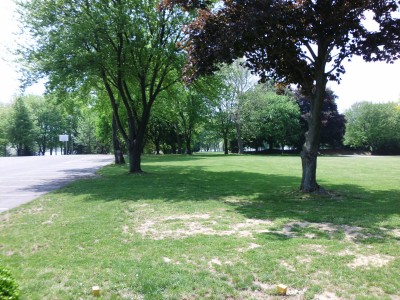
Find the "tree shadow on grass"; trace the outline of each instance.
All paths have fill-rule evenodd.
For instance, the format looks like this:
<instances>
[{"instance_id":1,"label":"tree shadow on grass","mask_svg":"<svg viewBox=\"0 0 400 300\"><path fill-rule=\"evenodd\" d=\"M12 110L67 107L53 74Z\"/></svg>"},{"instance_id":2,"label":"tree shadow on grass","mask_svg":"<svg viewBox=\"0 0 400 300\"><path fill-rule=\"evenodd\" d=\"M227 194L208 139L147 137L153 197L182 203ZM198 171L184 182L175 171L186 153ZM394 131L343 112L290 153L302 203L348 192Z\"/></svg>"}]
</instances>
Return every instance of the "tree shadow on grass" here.
<instances>
[{"instance_id":1,"label":"tree shadow on grass","mask_svg":"<svg viewBox=\"0 0 400 300\"><path fill-rule=\"evenodd\" d=\"M172 162L176 161L180 162L191 161L206 159L221 156L216 154L212 155L204 155L200 154L192 155L178 154L162 155L158 155L154 154L152 155L145 155L144 157L146 160L146 165L150 165L155 162L157 163L164 162Z\"/></svg>"},{"instance_id":2,"label":"tree shadow on grass","mask_svg":"<svg viewBox=\"0 0 400 300\"><path fill-rule=\"evenodd\" d=\"M60 171L58 176L52 178L48 178L42 179L39 184L33 184L29 186L21 188L20 191L27 191L37 193L46 193L60 188L67 185L76 180L81 179L95 178L96 176L95 172L100 168L96 167L91 167L89 168L69 169L64 171Z\"/></svg>"},{"instance_id":3,"label":"tree shadow on grass","mask_svg":"<svg viewBox=\"0 0 400 300\"><path fill-rule=\"evenodd\" d=\"M123 168L117 173L115 166L104 170L104 177L89 181L81 181L67 187L59 192L80 195L84 194L89 202L110 201L129 202L159 200L167 202L184 202L217 201L223 203L235 211L250 219L261 219L274 221L279 219L296 220L297 222L328 223L335 225L359 226L367 229L374 233L369 242L379 242L378 236L385 237L385 229L381 227L381 223L400 213L400 190L368 190L360 186L352 185L333 185L325 186L331 193L319 195L311 195L298 192L300 177L292 176L272 175L240 171L219 172L209 171L206 167L198 166L175 166L159 164L150 164L146 167L150 172L140 175L128 175Z\"/></svg>"}]
</instances>

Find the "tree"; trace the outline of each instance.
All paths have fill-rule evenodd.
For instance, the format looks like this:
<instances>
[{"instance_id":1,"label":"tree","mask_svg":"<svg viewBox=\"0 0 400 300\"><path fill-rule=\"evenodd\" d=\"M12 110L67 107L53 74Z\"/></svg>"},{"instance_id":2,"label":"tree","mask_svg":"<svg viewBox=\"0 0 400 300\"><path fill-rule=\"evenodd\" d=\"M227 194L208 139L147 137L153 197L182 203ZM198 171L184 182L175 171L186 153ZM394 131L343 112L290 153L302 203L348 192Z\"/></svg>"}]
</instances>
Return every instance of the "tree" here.
<instances>
[{"instance_id":1,"label":"tree","mask_svg":"<svg viewBox=\"0 0 400 300\"><path fill-rule=\"evenodd\" d=\"M114 160L115 164L120 165L125 165L125 157L124 159L125 146L123 142L121 141L121 137L119 133L117 124L112 107L109 105L109 101L108 96L104 88L101 84L98 84L90 96L90 105L93 105L96 111L97 119L96 131L96 135L100 144L100 153L109 153L113 151L114 155ZM121 122L125 123L125 120Z\"/></svg>"},{"instance_id":2,"label":"tree","mask_svg":"<svg viewBox=\"0 0 400 300\"><path fill-rule=\"evenodd\" d=\"M193 136L196 132L197 126L202 120L206 113L207 108L206 107L207 98L201 91L193 87L188 88L182 88L181 95L175 98L176 102L175 101L176 108L179 131L182 133L185 143L186 150L186 154L192 154L192 146Z\"/></svg>"},{"instance_id":3,"label":"tree","mask_svg":"<svg viewBox=\"0 0 400 300\"><path fill-rule=\"evenodd\" d=\"M331 89L327 89L324 100L321 115L321 121L322 125L321 129L320 144L333 148L337 148L343 146L343 138L344 136L346 123L344 115L339 113L338 110L337 105L335 101L337 97ZM297 89L294 93L294 95L299 106L301 111L301 123L303 130L303 134L308 131L307 122L308 115L310 114L310 99L302 94L301 90ZM304 138L300 138L301 144L305 143L304 142Z\"/></svg>"},{"instance_id":4,"label":"tree","mask_svg":"<svg viewBox=\"0 0 400 300\"><path fill-rule=\"evenodd\" d=\"M8 139L12 146L16 148L18 157L19 156L33 155L34 151L34 142L35 138L34 125L31 115L27 107L24 102L24 98L18 97L12 106L10 117L8 120L8 129L7 133Z\"/></svg>"},{"instance_id":5,"label":"tree","mask_svg":"<svg viewBox=\"0 0 400 300\"><path fill-rule=\"evenodd\" d=\"M86 107L80 111L77 124L75 142L76 143L80 153L90 154L99 152L97 146L98 148L98 142L96 134L97 115L92 107Z\"/></svg>"},{"instance_id":6,"label":"tree","mask_svg":"<svg viewBox=\"0 0 400 300\"><path fill-rule=\"evenodd\" d=\"M360 55L367 60L383 60L390 62L400 57L400 20L392 16L399 7L397 0L342 1L320 0L300 0L296 1L284 0L226 0L214 10L210 4L214 1L200 0L165 0L166 3L183 5L184 9L200 8L197 19L188 26L186 30L188 37L185 47L188 54L188 62L186 68L186 80L190 81L197 76L214 72L220 63L230 63L236 58L245 56L247 66L254 72L259 74L262 80L272 78L279 82L299 85L310 100L310 113L307 121L308 127L301 155L302 163L301 191L312 192L321 190L316 178L317 160L321 126L321 115L327 82L331 80L339 81L344 69L342 63L345 59L349 59L354 55ZM372 11L374 20L379 24L379 31L368 31L363 22L366 11Z\"/></svg>"},{"instance_id":7,"label":"tree","mask_svg":"<svg viewBox=\"0 0 400 300\"><path fill-rule=\"evenodd\" d=\"M347 124L344 144L357 148L369 149L372 153L395 153L400 151L400 113L397 107L399 106L395 103L376 104L368 102L354 103L350 109L346 111L346 116Z\"/></svg>"},{"instance_id":8,"label":"tree","mask_svg":"<svg viewBox=\"0 0 400 300\"><path fill-rule=\"evenodd\" d=\"M224 105L230 108L230 114L227 116L231 118L235 125L237 145L239 155L244 153L242 138L242 131L241 108L241 99L246 91L250 89L255 83L254 76L252 76L250 70L244 66L245 60L241 58L235 60L231 65L227 65L222 68L221 72L224 79L225 86L230 87L230 105ZM230 124L230 122L225 122L226 124ZM227 133L227 130L224 131Z\"/></svg>"},{"instance_id":9,"label":"tree","mask_svg":"<svg viewBox=\"0 0 400 300\"><path fill-rule=\"evenodd\" d=\"M193 141L197 134L200 127L210 116L212 107L215 103L214 101L218 94L220 89L220 80L214 76L205 77L198 81L194 84L186 87L183 83L177 84L167 92L162 94L163 101L158 103L157 107L158 113L158 119L162 118L166 122L173 125L178 147L178 153L181 153L181 146L185 146L185 154L192 154L193 150Z\"/></svg>"},{"instance_id":10,"label":"tree","mask_svg":"<svg viewBox=\"0 0 400 300\"><path fill-rule=\"evenodd\" d=\"M148 129L147 138L150 152L156 152L156 154L166 153L181 154L182 152L182 142L183 137L180 133L178 116L178 112L175 110L177 101L174 97L179 97L180 94L164 93L161 100L154 106Z\"/></svg>"},{"instance_id":11,"label":"tree","mask_svg":"<svg viewBox=\"0 0 400 300\"><path fill-rule=\"evenodd\" d=\"M294 99L285 95L279 95L271 88L270 84L260 84L244 94L242 110L243 126L243 134L245 139L249 142L252 147L257 148L263 145L264 141L268 143L270 150L276 146L280 146L281 150L285 146L292 146L296 144L300 131L300 111Z\"/></svg>"},{"instance_id":12,"label":"tree","mask_svg":"<svg viewBox=\"0 0 400 300\"><path fill-rule=\"evenodd\" d=\"M229 140L232 135L233 131L235 127L234 110L234 104L231 99L229 94L225 94L220 96L217 105L215 105L214 110L212 116L213 124L216 130L222 138L223 144L224 153L226 156L229 152ZM240 142L243 149L242 141L242 137L240 133Z\"/></svg>"},{"instance_id":13,"label":"tree","mask_svg":"<svg viewBox=\"0 0 400 300\"><path fill-rule=\"evenodd\" d=\"M36 96L27 96L26 100L31 112L30 113L35 125L35 141L37 145L40 155L45 155L46 151L50 150L51 156L54 148L58 146L59 140L59 135L63 134L64 128L64 122L61 110L58 106L52 103L52 99L48 97Z\"/></svg>"},{"instance_id":14,"label":"tree","mask_svg":"<svg viewBox=\"0 0 400 300\"><path fill-rule=\"evenodd\" d=\"M7 130L8 122L8 118L10 107L6 105L2 104L0 104L0 156L7 156L7 146L9 142L8 141Z\"/></svg>"},{"instance_id":15,"label":"tree","mask_svg":"<svg viewBox=\"0 0 400 300\"><path fill-rule=\"evenodd\" d=\"M41 76L48 79L48 89L69 92L96 85L100 81L108 96L117 127L127 146L129 157L129 170L132 174L141 172L141 155L144 145L146 131L152 107L161 92L167 90L179 80L182 66L182 53L175 45L184 37L181 28L184 19L188 18L188 14L158 4L157 0L144 1L136 0L101 1L71 0L54 1L50 0L19 1L24 26L33 36L35 44L22 50L23 57L29 62L29 78Z\"/></svg>"},{"instance_id":16,"label":"tree","mask_svg":"<svg viewBox=\"0 0 400 300\"><path fill-rule=\"evenodd\" d=\"M153 144L154 142L155 150L157 155L161 154L161 145L163 141L166 130L168 128L167 125L168 123L163 122L162 119L157 118L153 118L150 122L149 127L149 135L152 140Z\"/></svg>"},{"instance_id":17,"label":"tree","mask_svg":"<svg viewBox=\"0 0 400 300\"><path fill-rule=\"evenodd\" d=\"M209 116L206 126L215 132L216 137L222 138L224 154L227 155L229 152L230 145L229 141L232 140L234 133L235 125L239 115L238 98L236 92L238 87L232 84L231 72L231 68L226 68L221 72L219 72L213 76L208 76L207 86L208 90L206 92L210 109ZM240 136L240 144L242 141L241 134ZM238 132L240 133L240 127Z\"/></svg>"}]
</instances>

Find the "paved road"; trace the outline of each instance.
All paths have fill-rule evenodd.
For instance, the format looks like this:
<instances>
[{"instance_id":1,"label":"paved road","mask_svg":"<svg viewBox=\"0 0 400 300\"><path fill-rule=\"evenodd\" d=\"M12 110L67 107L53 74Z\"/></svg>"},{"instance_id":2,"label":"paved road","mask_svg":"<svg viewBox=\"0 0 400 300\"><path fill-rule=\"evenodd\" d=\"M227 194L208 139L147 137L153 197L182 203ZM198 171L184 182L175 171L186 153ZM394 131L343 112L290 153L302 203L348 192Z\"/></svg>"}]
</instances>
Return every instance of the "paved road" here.
<instances>
[{"instance_id":1,"label":"paved road","mask_svg":"<svg viewBox=\"0 0 400 300\"><path fill-rule=\"evenodd\" d=\"M13 208L30 201L52 190L55 190L76 179L90 176L94 176L95 171L101 167L113 162L113 156L107 155L61 155L59 156L45 156L23 157L0 157L0 212Z\"/></svg>"}]
</instances>

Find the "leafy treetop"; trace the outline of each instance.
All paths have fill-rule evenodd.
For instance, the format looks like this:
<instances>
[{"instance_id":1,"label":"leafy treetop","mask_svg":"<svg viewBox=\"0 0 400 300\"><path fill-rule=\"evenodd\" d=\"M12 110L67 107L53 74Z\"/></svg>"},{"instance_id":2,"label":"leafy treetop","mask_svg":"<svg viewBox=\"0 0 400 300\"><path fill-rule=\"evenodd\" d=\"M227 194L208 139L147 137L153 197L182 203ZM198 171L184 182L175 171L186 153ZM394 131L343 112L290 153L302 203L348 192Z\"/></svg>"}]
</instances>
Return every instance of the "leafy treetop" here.
<instances>
[{"instance_id":1,"label":"leafy treetop","mask_svg":"<svg viewBox=\"0 0 400 300\"><path fill-rule=\"evenodd\" d=\"M179 4L186 8L200 6L196 20L186 27L188 38L185 46L189 56L186 72L186 79L190 81L196 76L215 71L219 63L230 63L236 58L244 56L248 59L246 65L263 78L271 77L277 80L301 85L306 91L311 91L315 81L316 72L323 71L327 79L339 81L341 73L345 71L342 64L343 60L348 59L353 55L361 55L367 60L384 60L391 62L400 56L399 28L400 21L392 16L399 6L398 1L366 0L299 0L295 1L251 0L225 0L217 8L205 7L206 1L165 0L164 2ZM363 22L367 11L374 12L374 20L378 22L380 27L376 32L368 31Z\"/></svg>"}]
</instances>

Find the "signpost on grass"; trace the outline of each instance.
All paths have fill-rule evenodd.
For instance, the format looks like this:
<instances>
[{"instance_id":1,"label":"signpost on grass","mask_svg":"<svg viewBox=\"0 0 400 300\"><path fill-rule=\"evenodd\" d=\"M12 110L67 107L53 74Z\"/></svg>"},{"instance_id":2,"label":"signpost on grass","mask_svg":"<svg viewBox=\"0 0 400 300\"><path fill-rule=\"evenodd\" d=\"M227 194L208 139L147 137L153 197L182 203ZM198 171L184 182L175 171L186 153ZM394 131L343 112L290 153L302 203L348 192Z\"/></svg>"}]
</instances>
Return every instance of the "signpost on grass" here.
<instances>
[{"instance_id":1,"label":"signpost on grass","mask_svg":"<svg viewBox=\"0 0 400 300\"><path fill-rule=\"evenodd\" d=\"M67 145L68 140L69 142L69 136L67 135L59 135L59 140L60 142L64 142L64 155L68 154L67 153L66 151Z\"/></svg>"}]
</instances>

